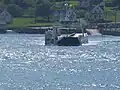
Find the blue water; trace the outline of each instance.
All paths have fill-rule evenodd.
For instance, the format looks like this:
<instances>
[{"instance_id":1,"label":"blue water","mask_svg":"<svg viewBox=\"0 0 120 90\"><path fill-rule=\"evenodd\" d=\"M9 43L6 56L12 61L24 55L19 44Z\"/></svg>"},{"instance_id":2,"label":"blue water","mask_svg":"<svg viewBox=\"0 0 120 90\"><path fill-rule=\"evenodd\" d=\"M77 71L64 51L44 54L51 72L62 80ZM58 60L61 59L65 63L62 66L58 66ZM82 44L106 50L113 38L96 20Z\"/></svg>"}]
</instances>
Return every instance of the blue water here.
<instances>
[{"instance_id":1,"label":"blue water","mask_svg":"<svg viewBox=\"0 0 120 90\"><path fill-rule=\"evenodd\" d=\"M120 37L110 36L90 36L89 39L89 43L85 45L76 47L74 47L44 46L44 35L34 35L20 34L22 35L16 34L1 34L0 37L0 90L120 90Z\"/></svg>"}]
</instances>

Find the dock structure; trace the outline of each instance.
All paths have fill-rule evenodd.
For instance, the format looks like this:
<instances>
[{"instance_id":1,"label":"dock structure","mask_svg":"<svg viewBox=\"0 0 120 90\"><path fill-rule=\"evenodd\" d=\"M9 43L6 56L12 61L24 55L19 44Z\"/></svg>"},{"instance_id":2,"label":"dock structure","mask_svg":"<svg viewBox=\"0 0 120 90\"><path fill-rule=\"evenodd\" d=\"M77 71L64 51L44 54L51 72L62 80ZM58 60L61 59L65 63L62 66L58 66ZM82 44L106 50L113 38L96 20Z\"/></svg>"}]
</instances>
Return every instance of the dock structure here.
<instances>
[{"instance_id":1,"label":"dock structure","mask_svg":"<svg viewBox=\"0 0 120 90\"><path fill-rule=\"evenodd\" d=\"M98 24L98 29L101 34L106 35L120 36L120 22L115 22L117 23L113 22L109 22L111 23L102 23Z\"/></svg>"}]
</instances>

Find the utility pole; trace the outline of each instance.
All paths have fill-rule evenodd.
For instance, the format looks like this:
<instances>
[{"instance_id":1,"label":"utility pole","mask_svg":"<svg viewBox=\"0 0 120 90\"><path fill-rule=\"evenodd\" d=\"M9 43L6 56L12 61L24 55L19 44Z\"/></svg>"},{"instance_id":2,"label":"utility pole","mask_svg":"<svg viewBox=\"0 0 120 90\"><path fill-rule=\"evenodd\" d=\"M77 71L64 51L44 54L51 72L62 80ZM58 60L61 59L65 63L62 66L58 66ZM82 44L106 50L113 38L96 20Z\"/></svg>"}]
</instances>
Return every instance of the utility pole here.
<instances>
[{"instance_id":1,"label":"utility pole","mask_svg":"<svg viewBox=\"0 0 120 90\"><path fill-rule=\"evenodd\" d=\"M115 25L117 21L117 9L115 9Z\"/></svg>"},{"instance_id":2,"label":"utility pole","mask_svg":"<svg viewBox=\"0 0 120 90\"><path fill-rule=\"evenodd\" d=\"M118 8L117 7L112 9L115 11L115 22L114 20L115 24L115 32L117 28L116 26L117 22L117 12Z\"/></svg>"},{"instance_id":3,"label":"utility pole","mask_svg":"<svg viewBox=\"0 0 120 90\"><path fill-rule=\"evenodd\" d=\"M115 30L117 30L117 24L116 26L117 22L117 8L115 11Z\"/></svg>"}]
</instances>

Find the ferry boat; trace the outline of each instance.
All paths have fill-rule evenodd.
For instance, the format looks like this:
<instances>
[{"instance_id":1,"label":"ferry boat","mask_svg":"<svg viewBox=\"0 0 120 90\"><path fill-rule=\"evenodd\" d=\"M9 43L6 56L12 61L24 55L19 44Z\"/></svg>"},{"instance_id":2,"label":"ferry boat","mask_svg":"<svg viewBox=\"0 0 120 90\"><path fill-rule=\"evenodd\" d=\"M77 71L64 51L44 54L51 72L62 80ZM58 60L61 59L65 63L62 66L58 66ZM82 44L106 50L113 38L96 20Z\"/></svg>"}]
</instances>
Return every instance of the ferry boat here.
<instances>
[{"instance_id":1,"label":"ferry boat","mask_svg":"<svg viewBox=\"0 0 120 90\"><path fill-rule=\"evenodd\" d=\"M88 43L88 37L87 33L79 33L65 34L60 35L58 32L60 32L56 29L52 30L48 30L45 34L45 45L51 45L66 46L78 46L83 44L84 42L84 44L87 43Z\"/></svg>"},{"instance_id":2,"label":"ferry boat","mask_svg":"<svg viewBox=\"0 0 120 90\"><path fill-rule=\"evenodd\" d=\"M53 30L49 30L45 32L45 45L51 45L66 46L75 46L82 45L84 43L88 43L88 36L86 32L85 34L86 29L85 28L87 24L85 20L76 18L76 13L75 13L73 8L67 3L65 3L63 7L64 10L61 11L59 17L60 15L59 22L56 22L53 28ZM65 34L61 34L61 30L63 30L68 33ZM74 31L71 33L70 34L70 29ZM81 32L76 32L76 31L80 31Z\"/></svg>"}]
</instances>

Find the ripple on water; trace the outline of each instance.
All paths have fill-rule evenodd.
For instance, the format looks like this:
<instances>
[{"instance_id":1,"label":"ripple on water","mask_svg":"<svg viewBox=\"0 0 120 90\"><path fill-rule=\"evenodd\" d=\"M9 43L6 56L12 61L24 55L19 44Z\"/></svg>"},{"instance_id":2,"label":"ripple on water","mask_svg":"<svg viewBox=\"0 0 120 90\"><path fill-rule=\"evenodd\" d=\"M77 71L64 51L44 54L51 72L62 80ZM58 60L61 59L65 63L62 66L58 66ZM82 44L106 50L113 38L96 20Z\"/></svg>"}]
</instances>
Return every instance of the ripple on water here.
<instances>
[{"instance_id":1,"label":"ripple on water","mask_svg":"<svg viewBox=\"0 0 120 90\"><path fill-rule=\"evenodd\" d=\"M39 35L23 35L15 34L8 35L10 34L6 35L0 35L1 40L0 43L0 89L7 90L60 90L119 90L120 88L120 76L119 78L120 72L120 51L119 53L120 47L120 42L114 41L105 41L101 42L101 37L98 37L97 38L98 41L100 38L100 43L93 46L94 45L87 45L76 47L74 47L44 46L44 40L43 36ZM111 37L110 38L106 36L107 37L102 37L106 40L110 39ZM90 39L93 40L94 38Z\"/></svg>"}]
</instances>

